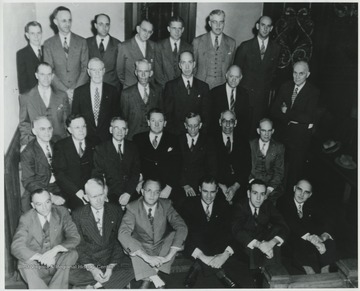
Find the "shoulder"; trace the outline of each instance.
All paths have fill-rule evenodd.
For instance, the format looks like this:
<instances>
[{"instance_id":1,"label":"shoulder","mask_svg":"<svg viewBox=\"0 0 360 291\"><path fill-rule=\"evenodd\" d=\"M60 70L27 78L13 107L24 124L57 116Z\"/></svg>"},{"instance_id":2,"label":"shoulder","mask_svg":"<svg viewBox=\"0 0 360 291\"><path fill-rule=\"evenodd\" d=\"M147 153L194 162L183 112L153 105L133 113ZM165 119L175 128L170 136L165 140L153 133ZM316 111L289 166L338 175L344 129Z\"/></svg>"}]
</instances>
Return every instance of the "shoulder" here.
<instances>
[{"instance_id":1,"label":"shoulder","mask_svg":"<svg viewBox=\"0 0 360 291\"><path fill-rule=\"evenodd\" d=\"M211 90L212 93L218 93L222 91L225 91L226 89L226 83L220 85L216 87L215 87L212 89Z\"/></svg>"},{"instance_id":2,"label":"shoulder","mask_svg":"<svg viewBox=\"0 0 360 291\"><path fill-rule=\"evenodd\" d=\"M120 43L119 44L119 48L124 48L124 49L129 47L131 46L133 42L135 42L134 36L133 38L125 40L124 42Z\"/></svg>"},{"instance_id":3,"label":"shoulder","mask_svg":"<svg viewBox=\"0 0 360 291\"><path fill-rule=\"evenodd\" d=\"M71 39L72 37L74 41L75 40L77 41L86 43L86 39L81 36L78 35L72 32L71 35Z\"/></svg>"},{"instance_id":4,"label":"shoulder","mask_svg":"<svg viewBox=\"0 0 360 291\"><path fill-rule=\"evenodd\" d=\"M203 41L210 37L210 33L205 33L203 34L198 36L193 40L196 41Z\"/></svg>"},{"instance_id":5,"label":"shoulder","mask_svg":"<svg viewBox=\"0 0 360 291\"><path fill-rule=\"evenodd\" d=\"M89 82L85 84L78 87L74 90L74 92L78 92L89 91L90 89L90 84Z\"/></svg>"},{"instance_id":6,"label":"shoulder","mask_svg":"<svg viewBox=\"0 0 360 291\"><path fill-rule=\"evenodd\" d=\"M97 145L96 145L95 149L98 151L107 151L107 150L112 144L112 140L107 140L109 141L105 141Z\"/></svg>"},{"instance_id":7,"label":"shoulder","mask_svg":"<svg viewBox=\"0 0 360 291\"><path fill-rule=\"evenodd\" d=\"M96 38L97 37L94 36L86 38L87 43L90 44L96 42Z\"/></svg>"},{"instance_id":8,"label":"shoulder","mask_svg":"<svg viewBox=\"0 0 360 291\"><path fill-rule=\"evenodd\" d=\"M209 86L206 82L202 81L201 80L194 77L194 84L192 85L195 85L204 89L205 89L209 90Z\"/></svg>"},{"instance_id":9,"label":"shoulder","mask_svg":"<svg viewBox=\"0 0 360 291\"><path fill-rule=\"evenodd\" d=\"M121 205L117 205L107 202L104 204L105 210L106 212L113 216L118 216L124 213L123 212L123 211L121 207L119 206Z\"/></svg>"},{"instance_id":10,"label":"shoulder","mask_svg":"<svg viewBox=\"0 0 360 291\"><path fill-rule=\"evenodd\" d=\"M121 43L122 42L118 39L112 36L110 36L110 41L112 41L114 45L117 45Z\"/></svg>"},{"instance_id":11,"label":"shoulder","mask_svg":"<svg viewBox=\"0 0 360 291\"><path fill-rule=\"evenodd\" d=\"M138 86L137 83L127 88L122 91L123 94L127 94L131 93L135 91L137 91Z\"/></svg>"},{"instance_id":12,"label":"shoulder","mask_svg":"<svg viewBox=\"0 0 360 291\"><path fill-rule=\"evenodd\" d=\"M233 45L235 45L236 42L235 39L225 34L223 34L224 40L230 44Z\"/></svg>"},{"instance_id":13,"label":"shoulder","mask_svg":"<svg viewBox=\"0 0 360 291\"><path fill-rule=\"evenodd\" d=\"M112 93L116 93L117 92L117 88L114 86L110 84L103 82L103 89L110 92L112 91Z\"/></svg>"},{"instance_id":14,"label":"shoulder","mask_svg":"<svg viewBox=\"0 0 360 291\"><path fill-rule=\"evenodd\" d=\"M63 147L68 145L72 143L72 137L70 136L68 137L66 137L60 140L55 143L55 147L61 150L62 148Z\"/></svg>"},{"instance_id":15,"label":"shoulder","mask_svg":"<svg viewBox=\"0 0 360 291\"><path fill-rule=\"evenodd\" d=\"M166 209L172 208L172 204L171 200L162 198L159 198L158 202L160 206L161 205L164 208L162 209L168 210Z\"/></svg>"},{"instance_id":16,"label":"shoulder","mask_svg":"<svg viewBox=\"0 0 360 291\"><path fill-rule=\"evenodd\" d=\"M144 132L136 134L133 138L134 142L137 143L140 141L146 140L147 137L148 139L149 134L148 130L147 132Z\"/></svg>"},{"instance_id":17,"label":"shoulder","mask_svg":"<svg viewBox=\"0 0 360 291\"><path fill-rule=\"evenodd\" d=\"M36 218L36 214L37 214L35 209L31 209L29 210L23 214L21 215L20 219L23 223L27 224L31 224L33 219L34 219L35 216Z\"/></svg>"},{"instance_id":18,"label":"shoulder","mask_svg":"<svg viewBox=\"0 0 360 291\"><path fill-rule=\"evenodd\" d=\"M37 143L36 139L31 140L28 144L27 144L25 148L21 154L21 156L30 156L34 155L34 150L36 146L37 148Z\"/></svg>"},{"instance_id":19,"label":"shoulder","mask_svg":"<svg viewBox=\"0 0 360 291\"><path fill-rule=\"evenodd\" d=\"M249 144L251 145L249 146L254 146L258 144L258 140L260 139L257 138L253 138L255 139L250 140Z\"/></svg>"},{"instance_id":20,"label":"shoulder","mask_svg":"<svg viewBox=\"0 0 360 291\"><path fill-rule=\"evenodd\" d=\"M20 96L20 100L21 98L24 103L31 103L33 101L32 97L37 94L38 94L38 90L36 85L35 87L34 87L25 93L21 95Z\"/></svg>"},{"instance_id":21,"label":"shoulder","mask_svg":"<svg viewBox=\"0 0 360 291\"><path fill-rule=\"evenodd\" d=\"M245 48L249 46L253 45L254 42L256 42L256 37L253 38L245 41L244 41L240 44L239 48L242 47L240 48Z\"/></svg>"},{"instance_id":22,"label":"shoulder","mask_svg":"<svg viewBox=\"0 0 360 291\"><path fill-rule=\"evenodd\" d=\"M60 218L61 217L70 217L70 214L68 209L63 206L53 205L52 206L52 213L58 214Z\"/></svg>"},{"instance_id":23,"label":"shoulder","mask_svg":"<svg viewBox=\"0 0 360 291\"><path fill-rule=\"evenodd\" d=\"M17 51L17 55L20 57L29 53L30 50L28 50L32 48L28 45L23 48Z\"/></svg>"},{"instance_id":24,"label":"shoulder","mask_svg":"<svg viewBox=\"0 0 360 291\"><path fill-rule=\"evenodd\" d=\"M140 208L140 206L142 202L142 197L140 197L140 198L129 203L128 204L126 207L126 211L125 214L129 213L128 212L128 211L133 213Z\"/></svg>"},{"instance_id":25,"label":"shoulder","mask_svg":"<svg viewBox=\"0 0 360 291\"><path fill-rule=\"evenodd\" d=\"M319 94L320 92L320 90L315 85L308 81L307 81L304 87L304 89L308 90L314 93L315 94Z\"/></svg>"},{"instance_id":26,"label":"shoulder","mask_svg":"<svg viewBox=\"0 0 360 291\"><path fill-rule=\"evenodd\" d=\"M59 37L58 34L56 34L54 35L46 40L45 39L44 46L45 46L53 44Z\"/></svg>"}]
</instances>

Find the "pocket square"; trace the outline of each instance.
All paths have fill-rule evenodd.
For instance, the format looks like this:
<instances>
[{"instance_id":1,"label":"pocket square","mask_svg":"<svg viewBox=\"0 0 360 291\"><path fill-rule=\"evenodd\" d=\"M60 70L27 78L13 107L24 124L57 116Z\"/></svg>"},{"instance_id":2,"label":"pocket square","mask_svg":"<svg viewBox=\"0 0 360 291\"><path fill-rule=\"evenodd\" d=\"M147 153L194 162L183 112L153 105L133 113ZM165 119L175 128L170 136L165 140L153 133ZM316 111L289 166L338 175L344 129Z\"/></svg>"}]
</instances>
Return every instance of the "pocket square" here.
<instances>
[{"instance_id":1,"label":"pocket square","mask_svg":"<svg viewBox=\"0 0 360 291\"><path fill-rule=\"evenodd\" d=\"M174 149L171 147L169 147L167 151L168 152L170 152Z\"/></svg>"},{"instance_id":2,"label":"pocket square","mask_svg":"<svg viewBox=\"0 0 360 291\"><path fill-rule=\"evenodd\" d=\"M58 110L60 110L64 107L63 104L60 104L57 109Z\"/></svg>"},{"instance_id":3,"label":"pocket square","mask_svg":"<svg viewBox=\"0 0 360 291\"><path fill-rule=\"evenodd\" d=\"M201 95L200 94L196 97L201 98Z\"/></svg>"}]
</instances>

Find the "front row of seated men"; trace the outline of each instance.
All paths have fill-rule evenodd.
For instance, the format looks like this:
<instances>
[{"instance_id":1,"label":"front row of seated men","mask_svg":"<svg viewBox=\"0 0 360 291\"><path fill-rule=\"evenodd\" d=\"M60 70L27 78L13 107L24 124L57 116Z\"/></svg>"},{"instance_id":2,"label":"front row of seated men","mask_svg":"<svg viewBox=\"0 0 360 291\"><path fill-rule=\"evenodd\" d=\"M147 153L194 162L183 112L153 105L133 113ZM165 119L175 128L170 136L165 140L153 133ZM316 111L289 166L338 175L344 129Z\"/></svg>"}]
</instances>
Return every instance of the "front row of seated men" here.
<instances>
[{"instance_id":1,"label":"front row of seated men","mask_svg":"<svg viewBox=\"0 0 360 291\"><path fill-rule=\"evenodd\" d=\"M12 253L18 260L19 271L31 289L52 288L68 288L68 284L90 288L123 288L133 279L142 280L140 288L149 288L153 283L156 288L163 288L165 283L160 276L160 272L169 273L177 252L185 249L185 254L192 258L193 263L183 285L189 289L195 285L197 276L200 271L205 275L215 275L227 288L238 287L239 283L234 281L228 275L230 266L237 263L238 255L243 252L249 257L249 269L259 272L259 268L280 260L280 246L287 244L296 263L308 273L316 271L329 272L329 266L336 258L333 238L319 222L316 210L311 206L312 186L308 180L300 180L294 188L294 194L284 206L284 218L267 197L267 187L263 181L255 179L250 183L246 198L231 208L222 195L218 195L218 183L214 177L208 176L202 179L199 189L201 196L188 205L187 210L182 213L183 219L174 209L170 200L160 198L162 188L159 181L150 179L144 181L141 191L142 197L129 203L124 216L121 207L107 202L107 187L101 179L93 178L86 183L84 198L89 204L72 211L72 218L66 208L52 204L49 192L43 188L31 192L32 209L22 215L11 246Z\"/></svg>"}]
</instances>

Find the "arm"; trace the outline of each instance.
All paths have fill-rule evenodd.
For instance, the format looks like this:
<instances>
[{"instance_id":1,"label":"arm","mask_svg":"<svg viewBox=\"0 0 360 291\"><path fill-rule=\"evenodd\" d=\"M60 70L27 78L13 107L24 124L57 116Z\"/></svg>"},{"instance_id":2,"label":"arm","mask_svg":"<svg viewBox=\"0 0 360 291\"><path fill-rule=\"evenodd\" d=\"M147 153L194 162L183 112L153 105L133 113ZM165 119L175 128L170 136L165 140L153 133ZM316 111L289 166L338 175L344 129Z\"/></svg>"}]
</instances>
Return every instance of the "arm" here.
<instances>
[{"instance_id":1,"label":"arm","mask_svg":"<svg viewBox=\"0 0 360 291\"><path fill-rule=\"evenodd\" d=\"M126 57L124 45L120 43L118 46L118 50L117 63L116 67L117 69L117 75L122 85L123 84L124 84L125 79L126 61Z\"/></svg>"},{"instance_id":2,"label":"arm","mask_svg":"<svg viewBox=\"0 0 360 291\"><path fill-rule=\"evenodd\" d=\"M95 149L93 157L93 167L92 174L91 176L93 177L102 179L103 178L106 176L106 160L103 152L100 146L96 146Z\"/></svg>"},{"instance_id":3,"label":"arm","mask_svg":"<svg viewBox=\"0 0 360 291\"><path fill-rule=\"evenodd\" d=\"M121 115L125 120L129 120L130 113L129 102L129 97L125 89L124 91L123 89L120 100L120 105Z\"/></svg>"},{"instance_id":4,"label":"arm","mask_svg":"<svg viewBox=\"0 0 360 291\"><path fill-rule=\"evenodd\" d=\"M22 53L19 50L16 55L17 74L18 84L20 94L26 93L25 92L28 86L29 81L27 77L28 76L25 63L24 56L20 54Z\"/></svg>"},{"instance_id":5,"label":"arm","mask_svg":"<svg viewBox=\"0 0 360 291\"><path fill-rule=\"evenodd\" d=\"M270 184L267 186L273 187L271 188L276 189L282 182L284 175L284 154L285 150L283 145L282 144L278 144L278 148L274 162L273 167L274 167L273 172L274 172L271 181L267 184Z\"/></svg>"},{"instance_id":6,"label":"arm","mask_svg":"<svg viewBox=\"0 0 360 291\"><path fill-rule=\"evenodd\" d=\"M183 249L184 243L188 233L188 229L184 221L181 217L172 206L170 203L166 215L167 219L169 223L175 231L175 235L173 240L172 247L174 247L178 249L179 250ZM171 202L169 201L165 201L169 203Z\"/></svg>"},{"instance_id":7,"label":"arm","mask_svg":"<svg viewBox=\"0 0 360 291\"><path fill-rule=\"evenodd\" d=\"M155 65L154 63L155 71L155 79L163 88L165 85L166 81L165 76L163 70L163 62L162 53L161 49L160 44L155 44Z\"/></svg>"},{"instance_id":8,"label":"arm","mask_svg":"<svg viewBox=\"0 0 360 291\"><path fill-rule=\"evenodd\" d=\"M241 43L239 47L237 48L234 59L234 64L237 65L242 69L245 63L245 56L246 58L245 52L245 48L244 43Z\"/></svg>"},{"instance_id":9,"label":"arm","mask_svg":"<svg viewBox=\"0 0 360 291\"><path fill-rule=\"evenodd\" d=\"M130 195L134 193L139 180L140 174L140 158L138 150L136 145L133 145L132 150L132 161L129 175L129 179L127 182L126 188L126 192L130 194Z\"/></svg>"},{"instance_id":10,"label":"arm","mask_svg":"<svg viewBox=\"0 0 360 291\"><path fill-rule=\"evenodd\" d=\"M74 89L86 83L88 79L87 70L87 66L89 58L89 55L87 43L85 39L81 39L81 45L80 60L80 64L81 70Z\"/></svg>"},{"instance_id":11,"label":"arm","mask_svg":"<svg viewBox=\"0 0 360 291\"><path fill-rule=\"evenodd\" d=\"M34 137L31 130L31 123L29 115L27 109L27 99L26 101L27 96L22 95L21 94L19 98L20 104L19 125L20 137L20 146L27 145Z\"/></svg>"}]
</instances>

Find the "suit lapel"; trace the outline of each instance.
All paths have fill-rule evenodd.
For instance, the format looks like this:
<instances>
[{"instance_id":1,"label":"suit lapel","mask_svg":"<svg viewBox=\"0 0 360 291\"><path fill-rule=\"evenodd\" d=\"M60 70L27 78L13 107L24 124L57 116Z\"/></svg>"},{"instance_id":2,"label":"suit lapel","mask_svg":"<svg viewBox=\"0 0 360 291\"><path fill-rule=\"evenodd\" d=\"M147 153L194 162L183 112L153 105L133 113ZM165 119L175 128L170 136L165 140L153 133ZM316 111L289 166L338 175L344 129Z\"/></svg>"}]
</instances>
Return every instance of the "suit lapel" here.
<instances>
[{"instance_id":1,"label":"suit lapel","mask_svg":"<svg viewBox=\"0 0 360 291\"><path fill-rule=\"evenodd\" d=\"M109 41L103 57L104 61L108 56L111 56L113 51L114 50L118 47L115 45L114 46L114 41L112 37L109 34ZM100 53L99 54L100 56Z\"/></svg>"},{"instance_id":2,"label":"suit lapel","mask_svg":"<svg viewBox=\"0 0 360 291\"><path fill-rule=\"evenodd\" d=\"M83 221L83 225L86 230L87 228L87 233L91 234L93 240L99 245L103 244L102 243L103 238L100 234L96 224L95 218L90 205L87 205L85 210L84 211L84 216L82 217ZM104 226L104 217L103 219L103 228ZM105 218L105 213L104 216Z\"/></svg>"},{"instance_id":3,"label":"suit lapel","mask_svg":"<svg viewBox=\"0 0 360 291\"><path fill-rule=\"evenodd\" d=\"M109 241L109 237L115 224L113 218L112 219L112 214L109 209L107 203L105 203L104 206L103 225L103 235L102 237L104 241Z\"/></svg>"},{"instance_id":4,"label":"suit lapel","mask_svg":"<svg viewBox=\"0 0 360 291\"><path fill-rule=\"evenodd\" d=\"M38 217L37 213L33 208L32 220L31 227L31 231L33 234L33 236L39 244L40 245L42 246L43 240L43 233L40 221Z\"/></svg>"},{"instance_id":5,"label":"suit lapel","mask_svg":"<svg viewBox=\"0 0 360 291\"><path fill-rule=\"evenodd\" d=\"M34 108L39 115L39 116L44 115L47 109L45 104L42 98L41 97L37 85L34 89L34 94L33 98L34 102L32 104ZM50 99L51 101L51 98Z\"/></svg>"},{"instance_id":6,"label":"suit lapel","mask_svg":"<svg viewBox=\"0 0 360 291\"><path fill-rule=\"evenodd\" d=\"M79 44L77 36L73 33L71 33L70 45L69 48L68 61L71 62L73 58L76 53L76 52L80 51L78 45L79 47Z\"/></svg>"},{"instance_id":7,"label":"suit lapel","mask_svg":"<svg viewBox=\"0 0 360 291\"><path fill-rule=\"evenodd\" d=\"M103 84L102 90L102 94L99 111L98 122L97 127L99 127L102 123L105 117L104 115L108 106L109 99L108 92L104 83ZM94 122L95 124L95 119Z\"/></svg>"},{"instance_id":8,"label":"suit lapel","mask_svg":"<svg viewBox=\"0 0 360 291\"><path fill-rule=\"evenodd\" d=\"M51 211L51 216L49 224L50 236L50 241L52 246L54 246L57 244L56 239L58 236L59 238L59 232L61 232L62 228L60 222L60 218L57 212L54 207L53 207Z\"/></svg>"},{"instance_id":9,"label":"suit lapel","mask_svg":"<svg viewBox=\"0 0 360 291\"><path fill-rule=\"evenodd\" d=\"M144 57L135 39L135 38L134 36L131 40L132 46L132 51L135 56L135 59L143 59ZM146 49L148 49L148 44L147 47Z\"/></svg>"},{"instance_id":10,"label":"suit lapel","mask_svg":"<svg viewBox=\"0 0 360 291\"><path fill-rule=\"evenodd\" d=\"M62 45L61 39L58 33L56 36L55 42L54 44L56 48L57 46L57 50L60 52L55 56L60 58L64 61L62 62L67 64L67 60L66 55L64 49ZM73 40L72 38L71 42ZM66 66L67 68L67 65Z\"/></svg>"},{"instance_id":11,"label":"suit lapel","mask_svg":"<svg viewBox=\"0 0 360 291\"><path fill-rule=\"evenodd\" d=\"M50 170L50 166L44 152L41 147L37 141L35 141L34 148L34 149L36 152L36 156L38 159L38 161L44 165L49 168L49 172Z\"/></svg>"}]
</instances>

